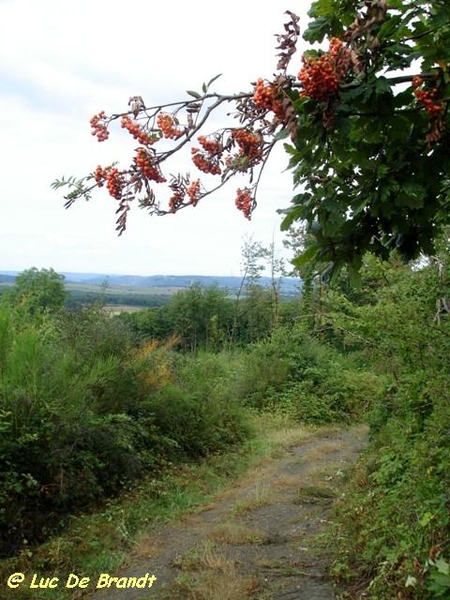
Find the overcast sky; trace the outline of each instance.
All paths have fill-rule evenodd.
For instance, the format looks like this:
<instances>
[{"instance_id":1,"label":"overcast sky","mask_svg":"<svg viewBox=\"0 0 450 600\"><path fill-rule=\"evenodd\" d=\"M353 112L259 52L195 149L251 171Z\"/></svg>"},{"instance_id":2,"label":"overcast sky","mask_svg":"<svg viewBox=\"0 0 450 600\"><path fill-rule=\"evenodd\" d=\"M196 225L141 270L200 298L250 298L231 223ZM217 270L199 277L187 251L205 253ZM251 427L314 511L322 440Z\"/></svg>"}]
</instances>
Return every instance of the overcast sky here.
<instances>
[{"instance_id":1,"label":"overcast sky","mask_svg":"<svg viewBox=\"0 0 450 600\"><path fill-rule=\"evenodd\" d=\"M100 111L124 112L130 95L141 95L148 106L185 98L185 89L199 89L203 81L222 73L213 90L224 94L250 90L250 83L260 77L271 77L276 65L275 34L282 32L286 9L302 16L301 26L304 30L309 2L278 0L262 4L261 0L193 0L135 1L79 0L0 0L0 123L1 147L0 270L21 270L33 266L64 271L134 274L194 274L239 275L241 245L247 235L269 246L273 238L281 253L283 235L279 230L281 219L275 209L286 207L292 196L291 173L283 172L288 160L280 146L260 185L257 209L250 223L234 208L235 185L231 184L195 207L163 218L150 217L140 209L132 209L127 230L119 239L115 232L115 202L103 189L88 203L80 199L69 211L63 208L62 193L50 189L51 181L63 175L85 175L99 164L105 165L118 158L126 166L136 144L120 129L101 145L90 134L89 118ZM300 67L300 54L290 64L294 75ZM187 163L180 168L195 175L195 169Z\"/></svg>"}]
</instances>

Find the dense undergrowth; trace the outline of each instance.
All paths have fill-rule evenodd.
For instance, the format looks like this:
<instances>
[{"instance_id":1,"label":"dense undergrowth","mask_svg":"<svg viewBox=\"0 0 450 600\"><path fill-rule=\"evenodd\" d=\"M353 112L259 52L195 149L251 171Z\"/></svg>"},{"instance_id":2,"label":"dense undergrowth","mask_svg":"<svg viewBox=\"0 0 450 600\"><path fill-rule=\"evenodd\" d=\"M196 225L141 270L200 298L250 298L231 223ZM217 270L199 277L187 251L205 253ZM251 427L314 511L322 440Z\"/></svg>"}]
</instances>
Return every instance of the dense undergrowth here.
<instances>
[{"instance_id":1,"label":"dense undergrowth","mask_svg":"<svg viewBox=\"0 0 450 600\"><path fill-rule=\"evenodd\" d=\"M351 419L358 413L361 373L340 377L338 372L351 374L335 350L316 344L304 331L280 328L272 338L247 348L216 352L183 353L175 350L180 338L173 337L163 342L147 338L137 339L126 324L109 317L96 307L29 318L12 306L3 306L0 316L2 344L0 392L1 411L0 466L2 477L0 488L1 555L5 556L19 552L28 545L42 542L64 526L70 516L90 509L152 471L161 471L168 465L217 453L249 436L248 408L281 410L301 421L317 423ZM372 376L365 385L372 394L377 390Z\"/></svg>"},{"instance_id":2,"label":"dense undergrowth","mask_svg":"<svg viewBox=\"0 0 450 600\"><path fill-rule=\"evenodd\" d=\"M254 414L273 415L308 424L345 423L363 419L370 423L370 444L349 478L346 495L338 502L333 540L336 556L333 572L344 597L380 600L446 598L450 590L450 399L448 381L450 354L450 316L447 311L448 261L444 252L440 258L415 268L392 262L382 265L369 259L362 274L362 286L355 290L343 277L328 287L316 282L306 288L300 303L280 306L275 320L271 300L238 307L214 289L193 288L177 298L172 307L125 318L109 316L97 305L78 310L28 311L24 303L4 302L0 311L0 555L22 561L29 555L39 555L38 546L73 525L74 519L90 511L102 511L118 494L134 494L144 480L163 481L167 471L205 459L214 460L231 448L242 449L251 437ZM243 314L244 306L255 314Z\"/></svg>"},{"instance_id":3,"label":"dense undergrowth","mask_svg":"<svg viewBox=\"0 0 450 600\"><path fill-rule=\"evenodd\" d=\"M1 555L19 551L24 545L38 543L63 525L68 515L90 508L152 470L161 470L166 463L213 453L245 438L247 431L244 413L208 374L209 365L194 360L188 365L177 359L170 349L171 344L159 345L153 342L135 348L126 330L119 327L98 311L87 310L34 324L17 322L10 310L4 308L0 316L3 354L1 364L0 461L2 477L0 495Z\"/></svg>"},{"instance_id":4,"label":"dense undergrowth","mask_svg":"<svg viewBox=\"0 0 450 600\"><path fill-rule=\"evenodd\" d=\"M440 311L448 293L448 260L444 256L419 269L398 265L383 268L376 294L371 291L363 304L346 304L346 310L330 316L341 336L344 330L348 345L359 346L359 354L370 362L375 373L383 373L387 378L384 392L368 413L370 428L370 444L350 477L347 494L339 504L337 516L338 525L333 537L337 555L334 572L339 581L347 583L350 598L359 598L361 593L372 600L449 598L450 594L450 397L448 382L450 367L450 316L445 309Z\"/></svg>"}]
</instances>

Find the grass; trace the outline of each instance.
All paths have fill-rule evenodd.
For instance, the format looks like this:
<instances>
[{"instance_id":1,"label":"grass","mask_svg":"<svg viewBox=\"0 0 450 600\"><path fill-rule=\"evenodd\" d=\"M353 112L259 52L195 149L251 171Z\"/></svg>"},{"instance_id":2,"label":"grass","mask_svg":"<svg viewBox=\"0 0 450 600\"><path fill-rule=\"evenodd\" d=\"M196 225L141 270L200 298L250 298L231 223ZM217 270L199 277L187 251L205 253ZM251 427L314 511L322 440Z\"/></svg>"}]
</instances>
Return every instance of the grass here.
<instances>
[{"instance_id":1,"label":"grass","mask_svg":"<svg viewBox=\"0 0 450 600\"><path fill-rule=\"evenodd\" d=\"M257 562L259 568L268 572L275 573L279 576L288 577L298 577L299 575L310 576L310 573L306 570L301 569L302 565L302 561L287 561L285 558L281 559L260 558Z\"/></svg>"},{"instance_id":2,"label":"grass","mask_svg":"<svg viewBox=\"0 0 450 600\"><path fill-rule=\"evenodd\" d=\"M192 547L174 561L173 566L179 568L182 572L169 587L164 590L162 597L172 600L173 598L195 600L243 600L253 598L260 589L260 583L255 575L242 575L239 571L236 562L227 556L226 547L208 539Z\"/></svg>"},{"instance_id":3,"label":"grass","mask_svg":"<svg viewBox=\"0 0 450 600\"><path fill-rule=\"evenodd\" d=\"M234 534L237 530L227 523L216 527L213 531L219 532L218 539L208 540L194 545L175 559L174 566L179 568L181 572L174 582L162 590L161 600L171 600L175 598L183 600L275 600L269 591L263 591L264 582L268 576L273 577L289 577L310 576L307 562L299 560L291 560L272 558L262 558L257 561L259 575L242 575L235 561L229 558L225 544L230 543L239 543L235 538ZM238 532L238 537L245 544L244 539L240 535L248 533L243 529Z\"/></svg>"},{"instance_id":4,"label":"grass","mask_svg":"<svg viewBox=\"0 0 450 600\"><path fill-rule=\"evenodd\" d=\"M266 487L259 487L254 490L247 496L237 501L232 508L230 512L233 516L243 516L256 509L271 504L273 501L273 493Z\"/></svg>"},{"instance_id":5,"label":"grass","mask_svg":"<svg viewBox=\"0 0 450 600\"><path fill-rule=\"evenodd\" d=\"M324 441L316 448L312 449L308 449L306 457L301 454L294 461L300 464L305 462L316 461L320 461L324 457L339 451L343 446L343 442L340 440L330 441Z\"/></svg>"},{"instance_id":6,"label":"grass","mask_svg":"<svg viewBox=\"0 0 450 600\"><path fill-rule=\"evenodd\" d=\"M227 558L226 553L223 548L221 548L214 542L210 540L205 540L193 546L182 555L176 557L172 564L172 566L183 571L197 571L205 569L209 569L225 571L235 567L234 562Z\"/></svg>"},{"instance_id":7,"label":"grass","mask_svg":"<svg viewBox=\"0 0 450 600\"><path fill-rule=\"evenodd\" d=\"M59 576L62 582L68 573L82 573L94 579L99 572L114 573L131 557L150 555L155 551L149 538L148 531L179 520L182 516L195 514L231 481L235 481L251 468L251 477L257 477L259 464L266 464L278 456L285 454L289 446L306 439L314 430L310 428L295 427L282 417L251 414L254 436L239 447L196 463L173 467L157 478L149 477L132 490L122 493L118 498L106 502L96 513L74 516L65 532L37 548L25 548L20 556L0 561L0 581L5 581L10 574L17 572L41 574L46 577ZM42 590L31 590L23 586L20 590L21 600L67 600L74 597L70 591L64 589ZM248 505L263 502L264 494L261 490L247 500ZM252 582L248 578L240 582L243 600L247 597L245 590L252 588ZM6 599L17 599L17 590L5 588L1 595ZM232 598L232 595L214 596L216 592L210 590L211 595L204 598ZM239 534L230 530L228 532L229 539ZM209 590L212 583L204 583ZM203 598L191 594L190 598Z\"/></svg>"},{"instance_id":8,"label":"grass","mask_svg":"<svg viewBox=\"0 0 450 600\"><path fill-rule=\"evenodd\" d=\"M236 568L231 567L223 572L218 572L214 570L207 570L196 573L184 573L178 577L161 598L165 600L173 600L174 597L178 600L247 600L245 599L262 600L268 596L256 595L261 589L259 581L254 575L246 576L239 574Z\"/></svg>"},{"instance_id":9,"label":"grass","mask_svg":"<svg viewBox=\"0 0 450 600\"><path fill-rule=\"evenodd\" d=\"M337 495L335 491L328 487L324 487L316 485L309 485L299 489L294 500L294 504L327 504L336 499Z\"/></svg>"},{"instance_id":10,"label":"grass","mask_svg":"<svg viewBox=\"0 0 450 600\"><path fill-rule=\"evenodd\" d=\"M216 542L223 544L241 545L248 544L259 544L264 542L264 535L254 528L241 524L230 522L227 522L216 525L208 534L208 538Z\"/></svg>"}]
</instances>

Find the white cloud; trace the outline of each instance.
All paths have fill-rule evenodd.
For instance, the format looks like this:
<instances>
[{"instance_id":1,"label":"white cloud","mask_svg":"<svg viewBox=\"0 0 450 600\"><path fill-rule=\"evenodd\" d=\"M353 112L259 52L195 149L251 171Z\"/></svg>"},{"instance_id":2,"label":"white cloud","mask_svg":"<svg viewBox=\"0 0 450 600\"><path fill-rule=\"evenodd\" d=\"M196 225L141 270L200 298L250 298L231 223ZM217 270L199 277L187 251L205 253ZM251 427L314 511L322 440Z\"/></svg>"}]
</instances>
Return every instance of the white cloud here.
<instances>
[{"instance_id":1,"label":"white cloud","mask_svg":"<svg viewBox=\"0 0 450 600\"><path fill-rule=\"evenodd\" d=\"M245 90L258 76L271 76L276 63L274 34L282 31L285 9L297 10L278 2L263 5L258 0L228 0L227 4L200 0L153 2L141 0L111 3L104 0L0 0L0 80L0 116L2 181L0 208L0 269L23 269L33 265L61 270L150 274L155 273L238 274L242 236L249 234L269 245L274 233L281 247L280 219L275 210L288 204L292 194L290 174L281 173L288 159L280 151L261 182L259 205L250 224L234 209L234 185L205 200L195 209L164 218L150 218L141 210L132 211L127 232L119 239L114 232L114 202L106 193L97 195L90 203L81 202L65 212L61 195L50 189L50 182L61 175L82 175L117 158L126 159L132 145L119 135L100 145L90 135L89 118L101 109L118 113L125 109L129 95L141 94L148 104L179 100L187 89L201 86L202 81L222 72L214 88L223 93ZM179 163L186 172L191 166Z\"/></svg>"}]
</instances>

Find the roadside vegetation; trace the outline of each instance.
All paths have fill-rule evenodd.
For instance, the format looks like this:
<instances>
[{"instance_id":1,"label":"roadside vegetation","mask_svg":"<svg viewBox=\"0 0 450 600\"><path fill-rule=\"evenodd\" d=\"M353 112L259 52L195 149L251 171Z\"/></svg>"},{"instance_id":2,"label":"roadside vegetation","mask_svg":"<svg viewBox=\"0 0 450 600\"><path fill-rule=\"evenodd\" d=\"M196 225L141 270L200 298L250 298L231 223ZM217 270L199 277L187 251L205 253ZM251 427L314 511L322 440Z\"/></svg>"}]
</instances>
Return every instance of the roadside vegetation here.
<instances>
[{"instance_id":1,"label":"roadside vegetation","mask_svg":"<svg viewBox=\"0 0 450 600\"><path fill-rule=\"evenodd\" d=\"M26 271L2 301L0 309L0 573L28 570L50 572L115 569L135 546L148 521L170 519L207 497L268 449L262 442L261 425L271 432L289 423L338 426L364 421L370 424L370 444L348 478L345 495L336 502L336 520L332 536L336 557L332 571L346 598L357 598L362 591L376 600L445 598L449 590L450 400L447 381L450 351L450 317L448 309L449 253L445 242L434 259L408 266L393 257L385 264L368 257L361 273L361 287L351 286L344 272L329 285L303 272L304 290L298 301L281 302L274 291L259 288L257 277L246 282L246 293L236 299L215 288L196 285L174 296L166 306L112 316L95 304L75 309L64 308L63 282L55 272Z\"/></svg>"}]
</instances>

